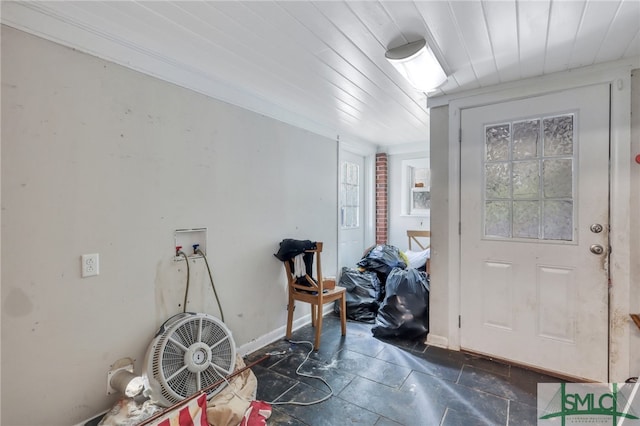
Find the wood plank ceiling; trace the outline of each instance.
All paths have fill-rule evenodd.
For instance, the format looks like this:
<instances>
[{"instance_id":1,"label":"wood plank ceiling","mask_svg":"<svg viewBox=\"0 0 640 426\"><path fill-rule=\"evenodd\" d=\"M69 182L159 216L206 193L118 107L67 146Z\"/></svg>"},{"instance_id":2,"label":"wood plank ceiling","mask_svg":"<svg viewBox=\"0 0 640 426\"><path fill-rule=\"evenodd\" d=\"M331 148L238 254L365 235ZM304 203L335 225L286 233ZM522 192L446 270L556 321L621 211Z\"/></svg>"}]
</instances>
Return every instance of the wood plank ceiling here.
<instances>
[{"instance_id":1,"label":"wood plank ceiling","mask_svg":"<svg viewBox=\"0 0 640 426\"><path fill-rule=\"evenodd\" d=\"M384 58L385 50L422 38L427 40L450 78L429 96L439 96L596 64L640 56L640 0L495 0L451 1L84 1L2 2L1 19L2 23L109 60L211 96L328 136L385 146L428 141L429 118L425 94L414 90Z\"/></svg>"}]
</instances>

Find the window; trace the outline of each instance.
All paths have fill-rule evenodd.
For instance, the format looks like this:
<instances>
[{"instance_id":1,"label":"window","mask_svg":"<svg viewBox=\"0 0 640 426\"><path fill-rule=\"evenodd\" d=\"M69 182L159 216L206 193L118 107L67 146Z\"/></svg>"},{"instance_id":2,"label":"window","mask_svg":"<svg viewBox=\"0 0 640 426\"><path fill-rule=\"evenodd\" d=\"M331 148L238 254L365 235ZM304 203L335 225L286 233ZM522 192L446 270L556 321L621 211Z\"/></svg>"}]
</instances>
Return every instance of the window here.
<instances>
[{"instance_id":1,"label":"window","mask_svg":"<svg viewBox=\"0 0 640 426\"><path fill-rule=\"evenodd\" d=\"M430 214L430 170L427 158L402 161L402 206L401 213L405 215L425 216Z\"/></svg>"},{"instance_id":2,"label":"window","mask_svg":"<svg viewBox=\"0 0 640 426\"><path fill-rule=\"evenodd\" d=\"M517 238L572 241L574 237L574 178L573 170L575 158L574 139L574 114L565 114L551 117L536 117L524 120L485 126L484 185L484 236L495 238Z\"/></svg>"},{"instance_id":3,"label":"window","mask_svg":"<svg viewBox=\"0 0 640 426\"><path fill-rule=\"evenodd\" d=\"M359 227L359 211L360 207L359 202L360 198L359 165L344 161L341 166L340 181L340 207L341 217L340 219L342 228L355 228Z\"/></svg>"}]
</instances>

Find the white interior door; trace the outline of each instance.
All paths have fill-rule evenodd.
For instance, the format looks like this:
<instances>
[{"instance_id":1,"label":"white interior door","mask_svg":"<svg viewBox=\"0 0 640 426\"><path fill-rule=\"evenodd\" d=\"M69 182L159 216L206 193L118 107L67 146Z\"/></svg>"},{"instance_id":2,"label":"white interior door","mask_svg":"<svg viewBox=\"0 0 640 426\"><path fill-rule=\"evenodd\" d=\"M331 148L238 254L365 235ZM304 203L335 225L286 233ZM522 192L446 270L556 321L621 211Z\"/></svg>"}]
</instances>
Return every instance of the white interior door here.
<instances>
[{"instance_id":1,"label":"white interior door","mask_svg":"<svg viewBox=\"0 0 640 426\"><path fill-rule=\"evenodd\" d=\"M461 348L575 377L608 382L608 243L609 85L597 85L531 98L463 110L461 117Z\"/></svg>"},{"instance_id":2,"label":"white interior door","mask_svg":"<svg viewBox=\"0 0 640 426\"><path fill-rule=\"evenodd\" d=\"M364 157L347 151L341 151L340 155L339 180L339 201L338 205L339 211L339 272L344 266L353 268L362 257L364 249L364 217L365 203L364 190L365 186Z\"/></svg>"}]
</instances>

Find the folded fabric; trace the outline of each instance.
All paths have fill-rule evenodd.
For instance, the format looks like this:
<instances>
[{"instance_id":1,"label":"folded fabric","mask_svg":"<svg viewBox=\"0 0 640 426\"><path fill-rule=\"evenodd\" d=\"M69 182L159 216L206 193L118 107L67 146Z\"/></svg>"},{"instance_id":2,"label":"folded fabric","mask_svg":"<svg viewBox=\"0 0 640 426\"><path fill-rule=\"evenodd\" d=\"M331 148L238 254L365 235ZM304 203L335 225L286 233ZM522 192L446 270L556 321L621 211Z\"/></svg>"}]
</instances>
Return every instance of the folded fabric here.
<instances>
[{"instance_id":1,"label":"folded fabric","mask_svg":"<svg viewBox=\"0 0 640 426\"><path fill-rule=\"evenodd\" d=\"M267 424L266 421L271 415L272 412L271 405L263 401L252 401L243 418L239 426L264 426Z\"/></svg>"},{"instance_id":2,"label":"folded fabric","mask_svg":"<svg viewBox=\"0 0 640 426\"><path fill-rule=\"evenodd\" d=\"M412 268L419 269L425 266L426 262L430 257L430 247L425 250L419 251L414 251L408 250L404 252L407 257L408 261L408 266Z\"/></svg>"},{"instance_id":3,"label":"folded fabric","mask_svg":"<svg viewBox=\"0 0 640 426\"><path fill-rule=\"evenodd\" d=\"M297 255L303 253L307 250L316 249L316 243L309 240L284 239L280 242L280 246L278 252L273 255L282 261L293 259Z\"/></svg>"},{"instance_id":4,"label":"folded fabric","mask_svg":"<svg viewBox=\"0 0 640 426\"><path fill-rule=\"evenodd\" d=\"M303 277L306 273L306 267L304 259L304 254L300 254L296 256L295 256L293 260L294 262L294 271L293 273L295 278Z\"/></svg>"},{"instance_id":5,"label":"folded fabric","mask_svg":"<svg viewBox=\"0 0 640 426\"><path fill-rule=\"evenodd\" d=\"M178 410L174 410L169 412L154 422L150 423L150 426L209 426L207 420L206 412L207 404L207 395L203 392L200 396L191 400L183 407Z\"/></svg>"},{"instance_id":6,"label":"folded fabric","mask_svg":"<svg viewBox=\"0 0 640 426\"><path fill-rule=\"evenodd\" d=\"M207 417L208 421L211 426L235 426L239 425L250 404L250 401L255 400L257 389L257 378L251 369L247 369L230 380L230 384L217 394L210 399L207 406ZM237 354L236 359L236 371L245 367L245 363L241 357Z\"/></svg>"}]
</instances>

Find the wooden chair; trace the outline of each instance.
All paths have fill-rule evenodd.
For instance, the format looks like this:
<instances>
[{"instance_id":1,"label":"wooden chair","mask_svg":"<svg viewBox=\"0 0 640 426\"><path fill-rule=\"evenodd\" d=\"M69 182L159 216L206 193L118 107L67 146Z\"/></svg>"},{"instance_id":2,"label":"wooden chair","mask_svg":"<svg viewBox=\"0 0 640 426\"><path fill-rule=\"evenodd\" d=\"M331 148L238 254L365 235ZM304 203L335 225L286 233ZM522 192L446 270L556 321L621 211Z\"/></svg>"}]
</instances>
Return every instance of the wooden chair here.
<instances>
[{"instance_id":1,"label":"wooden chair","mask_svg":"<svg viewBox=\"0 0 640 426\"><path fill-rule=\"evenodd\" d=\"M409 241L408 249L412 251L412 242L416 244L422 250L427 250L431 245L421 241L419 238L430 238L430 231L422 230L407 230L407 236ZM425 268L427 273L430 273L430 257L426 262Z\"/></svg>"},{"instance_id":2,"label":"wooden chair","mask_svg":"<svg viewBox=\"0 0 640 426\"><path fill-rule=\"evenodd\" d=\"M328 282L322 277L321 260L321 254L323 246L323 242L316 242L316 249L312 250L306 250L305 253L313 253L316 266L316 275L315 280L309 275L310 271L304 276L305 281L310 285L308 286L302 285L297 283L292 266L293 262L290 259L283 262L285 267L288 284L288 312L286 334L287 339L291 339L293 316L296 301L304 302L311 304L311 308L312 324L315 328L315 336L314 349L318 350L320 346L320 338L322 330L323 312L323 308L324 304L340 300L341 305L340 312L342 331L342 336L346 335L346 288L338 286L332 288L324 289Z\"/></svg>"}]
</instances>

